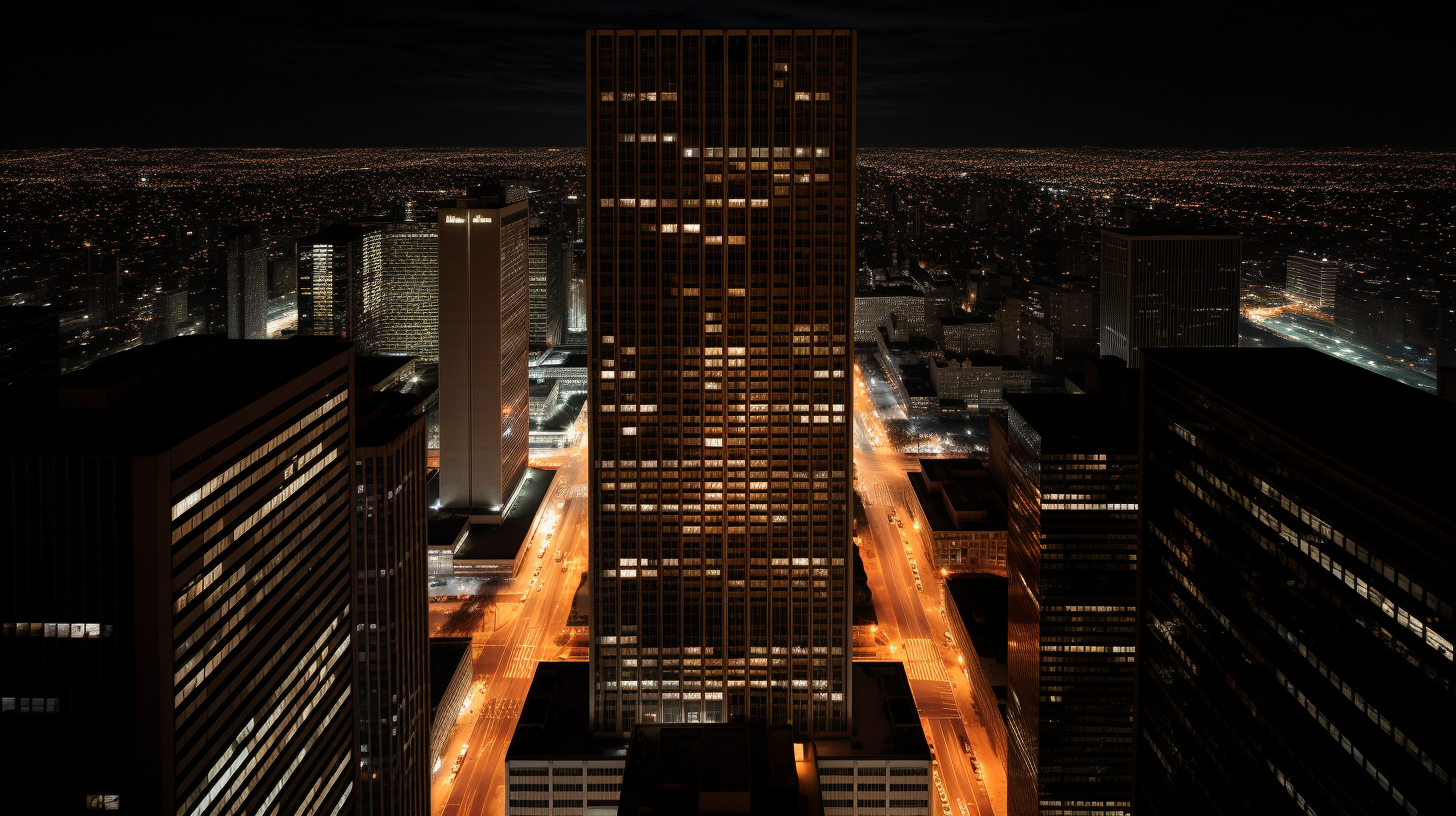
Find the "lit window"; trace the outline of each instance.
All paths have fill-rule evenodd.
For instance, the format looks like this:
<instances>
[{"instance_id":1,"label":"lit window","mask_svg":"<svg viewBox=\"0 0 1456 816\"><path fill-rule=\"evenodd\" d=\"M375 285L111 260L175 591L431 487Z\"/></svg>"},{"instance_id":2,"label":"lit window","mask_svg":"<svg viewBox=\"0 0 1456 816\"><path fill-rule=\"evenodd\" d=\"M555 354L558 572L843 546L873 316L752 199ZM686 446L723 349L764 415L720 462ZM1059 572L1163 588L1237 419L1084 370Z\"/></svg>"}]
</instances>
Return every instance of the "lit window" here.
<instances>
[{"instance_id":1,"label":"lit window","mask_svg":"<svg viewBox=\"0 0 1456 816\"><path fill-rule=\"evenodd\" d=\"M746 199L738 198L733 198L728 200L728 206L732 208L742 208L746 206Z\"/></svg>"},{"instance_id":2,"label":"lit window","mask_svg":"<svg viewBox=\"0 0 1456 816\"><path fill-rule=\"evenodd\" d=\"M614 92L609 91L605 91L600 93L600 101L607 102L614 101Z\"/></svg>"},{"instance_id":3,"label":"lit window","mask_svg":"<svg viewBox=\"0 0 1456 816\"><path fill-rule=\"evenodd\" d=\"M760 198L751 199L751 207L758 208L768 206L768 199Z\"/></svg>"},{"instance_id":4,"label":"lit window","mask_svg":"<svg viewBox=\"0 0 1456 816\"><path fill-rule=\"evenodd\" d=\"M659 97L660 101L667 102L673 102L677 101L677 92L660 92Z\"/></svg>"},{"instance_id":5,"label":"lit window","mask_svg":"<svg viewBox=\"0 0 1456 816\"><path fill-rule=\"evenodd\" d=\"M657 199L644 198L639 200L639 206L644 207L655 207L657 204Z\"/></svg>"},{"instance_id":6,"label":"lit window","mask_svg":"<svg viewBox=\"0 0 1456 816\"><path fill-rule=\"evenodd\" d=\"M636 436L637 430L635 426L631 427L622 427L622 434L625 436Z\"/></svg>"},{"instance_id":7,"label":"lit window","mask_svg":"<svg viewBox=\"0 0 1456 816\"><path fill-rule=\"evenodd\" d=\"M610 208L615 206L615 200L610 198L602 198L599 202L599 206L605 208Z\"/></svg>"},{"instance_id":8,"label":"lit window","mask_svg":"<svg viewBox=\"0 0 1456 816\"><path fill-rule=\"evenodd\" d=\"M627 207L636 207L636 198L622 198L617 201L619 201L620 206Z\"/></svg>"},{"instance_id":9,"label":"lit window","mask_svg":"<svg viewBox=\"0 0 1456 816\"><path fill-rule=\"evenodd\" d=\"M830 101L830 93L826 92L815 92L815 101Z\"/></svg>"},{"instance_id":10,"label":"lit window","mask_svg":"<svg viewBox=\"0 0 1456 816\"><path fill-rule=\"evenodd\" d=\"M733 245L743 245L745 242L745 236L737 235L739 236L728 236L728 244Z\"/></svg>"},{"instance_id":11,"label":"lit window","mask_svg":"<svg viewBox=\"0 0 1456 816\"><path fill-rule=\"evenodd\" d=\"M624 92L621 96L621 101L634 101L636 96L634 92Z\"/></svg>"},{"instance_id":12,"label":"lit window","mask_svg":"<svg viewBox=\"0 0 1456 816\"><path fill-rule=\"evenodd\" d=\"M657 140L657 135L652 133L645 133L640 135L639 141L645 143L655 143Z\"/></svg>"},{"instance_id":13,"label":"lit window","mask_svg":"<svg viewBox=\"0 0 1456 816\"><path fill-rule=\"evenodd\" d=\"M802 91L797 91L795 94L795 101L812 101L812 95L810 92Z\"/></svg>"},{"instance_id":14,"label":"lit window","mask_svg":"<svg viewBox=\"0 0 1456 816\"><path fill-rule=\"evenodd\" d=\"M665 233L677 233L677 224L662 224L660 227L660 232Z\"/></svg>"},{"instance_id":15,"label":"lit window","mask_svg":"<svg viewBox=\"0 0 1456 816\"><path fill-rule=\"evenodd\" d=\"M642 101L657 101L657 96L658 96L656 92L645 92L641 94Z\"/></svg>"},{"instance_id":16,"label":"lit window","mask_svg":"<svg viewBox=\"0 0 1456 816\"><path fill-rule=\"evenodd\" d=\"M700 224L682 224L682 231L686 233L700 233Z\"/></svg>"},{"instance_id":17,"label":"lit window","mask_svg":"<svg viewBox=\"0 0 1456 816\"><path fill-rule=\"evenodd\" d=\"M720 245L724 242L722 236L705 236L704 241L705 244L714 245Z\"/></svg>"},{"instance_id":18,"label":"lit window","mask_svg":"<svg viewBox=\"0 0 1456 816\"><path fill-rule=\"evenodd\" d=\"M662 142L669 143L676 142L677 138L675 133L666 133L662 135Z\"/></svg>"},{"instance_id":19,"label":"lit window","mask_svg":"<svg viewBox=\"0 0 1456 816\"><path fill-rule=\"evenodd\" d=\"M704 156L707 158L723 158L723 147L709 147L704 149Z\"/></svg>"},{"instance_id":20,"label":"lit window","mask_svg":"<svg viewBox=\"0 0 1456 816\"><path fill-rule=\"evenodd\" d=\"M601 338L601 342L605 344L610 344L614 343L614 336L610 335L605 335Z\"/></svg>"},{"instance_id":21,"label":"lit window","mask_svg":"<svg viewBox=\"0 0 1456 816\"><path fill-rule=\"evenodd\" d=\"M722 183L722 173L710 173L708 174L704 174L704 183Z\"/></svg>"},{"instance_id":22,"label":"lit window","mask_svg":"<svg viewBox=\"0 0 1456 816\"><path fill-rule=\"evenodd\" d=\"M698 148L686 147L683 150L683 158L697 158L699 154Z\"/></svg>"},{"instance_id":23,"label":"lit window","mask_svg":"<svg viewBox=\"0 0 1456 816\"><path fill-rule=\"evenodd\" d=\"M619 142L628 143L634 142L636 138L636 134L632 133L621 133L619 136Z\"/></svg>"},{"instance_id":24,"label":"lit window","mask_svg":"<svg viewBox=\"0 0 1456 816\"><path fill-rule=\"evenodd\" d=\"M816 158L827 158L829 155L829 148L817 147L814 150L814 154Z\"/></svg>"}]
</instances>

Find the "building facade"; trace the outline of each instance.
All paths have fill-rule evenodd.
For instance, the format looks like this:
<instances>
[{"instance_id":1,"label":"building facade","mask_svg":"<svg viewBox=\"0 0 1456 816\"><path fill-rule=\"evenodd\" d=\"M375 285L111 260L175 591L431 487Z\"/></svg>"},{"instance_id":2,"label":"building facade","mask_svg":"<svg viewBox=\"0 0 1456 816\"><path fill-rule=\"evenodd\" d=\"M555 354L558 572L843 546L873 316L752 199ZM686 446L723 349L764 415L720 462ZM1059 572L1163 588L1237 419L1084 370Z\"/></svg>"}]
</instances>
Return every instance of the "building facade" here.
<instances>
[{"instance_id":1,"label":"building facade","mask_svg":"<svg viewBox=\"0 0 1456 816\"><path fill-rule=\"evenodd\" d=\"M360 288L362 257L362 232L359 228L345 225L337 225L300 239L297 244L298 318L298 335L330 335L359 340L359 314L362 304L362 292Z\"/></svg>"},{"instance_id":2,"label":"building facade","mask_svg":"<svg viewBox=\"0 0 1456 816\"><path fill-rule=\"evenodd\" d=\"M1159 347L1237 347L1240 286L1241 239L1238 235L1205 234L1149 229L1102 230L1099 341L1101 355L1119 357L1136 369L1140 349Z\"/></svg>"},{"instance_id":3,"label":"building facade","mask_svg":"<svg viewBox=\"0 0 1456 816\"><path fill-rule=\"evenodd\" d=\"M1287 259L1285 291L1289 297L1311 307L1331 311L1335 308L1339 268L1338 263L1327 258L1301 254L1290 254Z\"/></svg>"},{"instance_id":4,"label":"building facade","mask_svg":"<svg viewBox=\"0 0 1456 816\"><path fill-rule=\"evenodd\" d=\"M1137 797L1139 814L1436 814L1456 811L1456 746L1449 736L1456 725L1452 553L1456 548L1450 472L1428 467L1456 455L1450 432L1456 413L1450 403L1310 349L1158 350L1144 358L1141 566L1139 645ZM1340 381L1354 397L1331 406L1325 388ZM1348 428L1365 428L1362 443L1350 445ZM1423 439L1408 429L1432 429Z\"/></svg>"},{"instance_id":5,"label":"building facade","mask_svg":"<svg viewBox=\"0 0 1456 816\"><path fill-rule=\"evenodd\" d=\"M593 724L599 734L625 734L638 722L787 722L806 733L844 733L850 722L850 521L852 332L855 195L855 32L846 30L622 31L588 31L588 251L591 269L590 407Z\"/></svg>"},{"instance_id":6,"label":"building facade","mask_svg":"<svg viewBox=\"0 0 1456 816\"><path fill-rule=\"evenodd\" d=\"M363 350L371 354L412 356L422 363L431 364L439 362L438 235L434 223L405 222L375 225L366 230L361 240L360 318L364 324L357 337Z\"/></svg>"},{"instance_id":7,"label":"building facade","mask_svg":"<svg viewBox=\"0 0 1456 816\"><path fill-rule=\"evenodd\" d=\"M1096 398L1085 395L1030 395L1011 398L1007 414L1008 540L1008 813L1013 815L1078 813L1096 816L1125 816L1131 812L1135 654L1137 490L1137 440L1131 419L1104 410Z\"/></svg>"},{"instance_id":8,"label":"building facade","mask_svg":"<svg viewBox=\"0 0 1456 816\"><path fill-rule=\"evenodd\" d=\"M554 346L563 343L566 324L566 312L567 266L570 262L569 247L564 230L537 227L530 230L529 245L529 290L530 343Z\"/></svg>"},{"instance_id":9,"label":"building facade","mask_svg":"<svg viewBox=\"0 0 1456 816\"><path fill-rule=\"evenodd\" d=\"M227 329L229 339L267 339L268 309L268 253L265 247L245 248L246 240L239 239L229 245L227 257Z\"/></svg>"},{"instance_id":10,"label":"building facade","mask_svg":"<svg viewBox=\"0 0 1456 816\"><path fill-rule=\"evenodd\" d=\"M351 812L356 778L352 596L354 556L350 495L352 355L347 344L304 338L268 343L186 336L111 356L59 381L42 412L28 404L24 420L37 434L6 438L0 470L0 582L0 745L6 746L6 803L17 813L78 813L101 809L172 814ZM21 420L11 405L6 420Z\"/></svg>"},{"instance_id":11,"label":"building facade","mask_svg":"<svg viewBox=\"0 0 1456 816\"><path fill-rule=\"evenodd\" d=\"M427 816L430 812L429 780L431 763L430 686L428 633L425 417L421 398L391 389L392 375L368 383L370 370L391 375L400 358L356 361L356 432L354 514L357 547L355 595L356 709L360 744L358 812L394 816Z\"/></svg>"},{"instance_id":12,"label":"building facade","mask_svg":"<svg viewBox=\"0 0 1456 816\"><path fill-rule=\"evenodd\" d=\"M529 207L525 196L503 186L439 209L440 398L441 432L440 500L445 508L464 511L476 521L500 521L526 474L529 427L528 360L529 352L528 253Z\"/></svg>"}]
</instances>

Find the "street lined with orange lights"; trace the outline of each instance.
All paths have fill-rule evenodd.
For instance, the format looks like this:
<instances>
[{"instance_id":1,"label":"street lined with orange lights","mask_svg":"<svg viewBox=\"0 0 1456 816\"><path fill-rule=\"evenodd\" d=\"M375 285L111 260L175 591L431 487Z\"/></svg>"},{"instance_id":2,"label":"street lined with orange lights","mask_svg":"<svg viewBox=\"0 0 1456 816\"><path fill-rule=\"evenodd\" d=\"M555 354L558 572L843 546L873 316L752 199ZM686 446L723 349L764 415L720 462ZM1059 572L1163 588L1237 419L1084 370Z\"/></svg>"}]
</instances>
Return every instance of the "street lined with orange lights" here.
<instances>
[{"instance_id":1,"label":"street lined with orange lights","mask_svg":"<svg viewBox=\"0 0 1456 816\"><path fill-rule=\"evenodd\" d=\"M878 627L890 642L889 659L903 661L926 735L936 754L934 785L946 795L939 808L942 813L1000 816L1005 813L1005 764L992 750L990 739L980 721L980 716L1000 716L998 711L976 712L956 651L946 641L947 624L941 607L943 575L931 569L927 546L929 530L921 530L909 506L910 486L904 471L918 467L916 460L889 449L883 426L870 399L862 373L856 367L856 474L869 525L861 535L861 549L879 622Z\"/></svg>"}]
</instances>

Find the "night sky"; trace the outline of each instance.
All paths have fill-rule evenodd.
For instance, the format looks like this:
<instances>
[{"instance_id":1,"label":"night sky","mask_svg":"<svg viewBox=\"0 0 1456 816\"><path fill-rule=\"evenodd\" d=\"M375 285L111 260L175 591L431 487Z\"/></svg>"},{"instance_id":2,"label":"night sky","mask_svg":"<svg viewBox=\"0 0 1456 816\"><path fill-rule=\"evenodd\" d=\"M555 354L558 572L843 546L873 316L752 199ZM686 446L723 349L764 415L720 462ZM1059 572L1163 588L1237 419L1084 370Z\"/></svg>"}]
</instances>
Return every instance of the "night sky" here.
<instances>
[{"instance_id":1,"label":"night sky","mask_svg":"<svg viewBox=\"0 0 1456 816\"><path fill-rule=\"evenodd\" d=\"M590 27L852 27L860 29L860 143L864 146L1450 146L1455 122L1449 24L1440 22L1439 2L1215 4L1201 2L929 4L895 0L869 5L761 2L713 4L644 2L623 6L584 2L446 3L226 4L200 0L189 5L113 3L105 7L43 0L4 25L1 145L8 147L123 146L572 146L583 142L583 29Z\"/></svg>"}]
</instances>

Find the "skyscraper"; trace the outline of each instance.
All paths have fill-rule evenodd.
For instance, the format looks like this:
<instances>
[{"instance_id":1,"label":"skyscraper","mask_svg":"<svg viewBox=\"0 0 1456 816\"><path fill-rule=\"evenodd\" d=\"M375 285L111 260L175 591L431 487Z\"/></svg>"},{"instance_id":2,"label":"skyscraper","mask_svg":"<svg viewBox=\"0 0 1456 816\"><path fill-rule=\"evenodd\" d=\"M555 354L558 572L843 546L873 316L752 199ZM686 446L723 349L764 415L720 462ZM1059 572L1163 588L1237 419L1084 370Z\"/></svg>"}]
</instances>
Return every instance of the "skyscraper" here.
<instances>
[{"instance_id":1,"label":"skyscraper","mask_svg":"<svg viewBox=\"0 0 1456 816\"><path fill-rule=\"evenodd\" d=\"M1288 296L1306 305L1325 310L1333 310L1335 306L1339 264L1327 258L1301 254L1292 254L1287 257L1285 291Z\"/></svg>"},{"instance_id":2,"label":"skyscraper","mask_svg":"<svg viewBox=\"0 0 1456 816\"><path fill-rule=\"evenodd\" d=\"M1132 724L1135 641L1137 494L1137 442L1134 416L1118 411L1103 394L1010 396L1004 451L1008 481L1008 757L1008 812L1013 815L1078 813L1096 816L1131 813Z\"/></svg>"},{"instance_id":3,"label":"skyscraper","mask_svg":"<svg viewBox=\"0 0 1456 816\"><path fill-rule=\"evenodd\" d=\"M228 337L232 339L267 339L268 271L268 253L265 247L249 247L246 239L239 238L229 244L227 255L227 315Z\"/></svg>"},{"instance_id":4,"label":"skyscraper","mask_svg":"<svg viewBox=\"0 0 1456 816\"><path fill-rule=\"evenodd\" d=\"M0 745L6 746L4 800L15 813L80 813L103 809L155 814L294 813L351 809L357 766L354 714L352 481L351 352L346 343L308 338L271 342L233 341L201 336L178 338L104 358L29 399L4 406L7 427L28 429L0 442Z\"/></svg>"},{"instance_id":5,"label":"skyscraper","mask_svg":"<svg viewBox=\"0 0 1456 816\"><path fill-rule=\"evenodd\" d=\"M855 209L855 33L849 30L595 31L588 31L588 250L591 268L591 520L593 720L597 734L627 733L636 722L786 722L807 733L845 733L849 727L852 311Z\"/></svg>"},{"instance_id":6,"label":"skyscraper","mask_svg":"<svg viewBox=\"0 0 1456 816\"><path fill-rule=\"evenodd\" d=\"M1101 317L1100 354L1119 357L1135 369L1139 364L1139 349L1159 347L1235 347L1238 342L1238 303L1240 284L1241 237L1237 235L1196 233L1164 229L1102 230L1100 305Z\"/></svg>"},{"instance_id":7,"label":"skyscraper","mask_svg":"<svg viewBox=\"0 0 1456 816\"><path fill-rule=\"evenodd\" d=\"M412 356L422 363L436 363L439 358L437 228L434 223L406 222L381 224L367 228L361 240L362 250L358 338L363 349L370 354Z\"/></svg>"},{"instance_id":8,"label":"skyscraper","mask_svg":"<svg viewBox=\"0 0 1456 816\"><path fill-rule=\"evenodd\" d=\"M396 357L357 357L355 379L356 439L354 513L357 551L355 598L356 701L360 750L358 801L360 813L396 816L427 816L430 812L430 684L428 654L427 537L425 485L426 422L422 397L400 392L396 386L414 369L412 359Z\"/></svg>"},{"instance_id":9,"label":"skyscraper","mask_svg":"<svg viewBox=\"0 0 1456 816\"><path fill-rule=\"evenodd\" d=\"M337 225L298 240L297 247L298 315L298 335L332 335L357 340L362 302L362 229L353 226Z\"/></svg>"},{"instance_id":10,"label":"skyscraper","mask_svg":"<svg viewBox=\"0 0 1456 816\"><path fill-rule=\"evenodd\" d=\"M566 317L566 267L570 263L569 250L564 231L547 227L538 227L530 229L529 244L529 288L530 343L555 346L563 343Z\"/></svg>"},{"instance_id":11,"label":"skyscraper","mask_svg":"<svg viewBox=\"0 0 1456 816\"><path fill-rule=\"evenodd\" d=\"M1139 814L1434 814L1456 812L1455 671L1453 666L1456 518L1451 500L1456 405L1308 348L1150 351L1144 361L1140 615L1136 782ZM1341 383L1341 400L1329 400L1329 383Z\"/></svg>"},{"instance_id":12,"label":"skyscraper","mask_svg":"<svg viewBox=\"0 0 1456 816\"><path fill-rule=\"evenodd\" d=\"M467 512L476 522L500 521L526 474L529 425L528 360L529 339L528 202L523 193L504 185L480 190L476 196L438 208L440 243L438 278L440 357L440 501L445 508Z\"/></svg>"}]
</instances>

